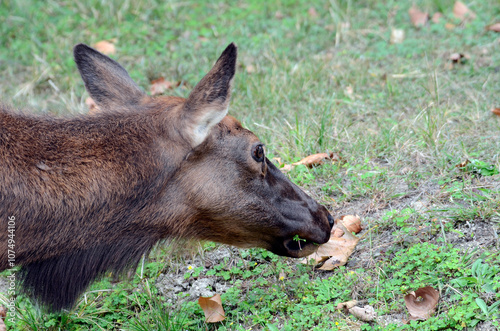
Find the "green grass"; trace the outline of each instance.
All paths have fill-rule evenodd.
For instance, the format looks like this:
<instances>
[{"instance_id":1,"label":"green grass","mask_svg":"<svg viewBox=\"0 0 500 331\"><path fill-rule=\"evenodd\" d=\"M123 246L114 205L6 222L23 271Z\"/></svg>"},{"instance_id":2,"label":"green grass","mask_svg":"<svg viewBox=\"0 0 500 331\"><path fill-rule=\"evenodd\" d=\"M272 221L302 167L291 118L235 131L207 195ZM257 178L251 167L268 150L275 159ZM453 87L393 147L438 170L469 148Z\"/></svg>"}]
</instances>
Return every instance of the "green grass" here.
<instances>
[{"instance_id":1,"label":"green grass","mask_svg":"<svg viewBox=\"0 0 500 331\"><path fill-rule=\"evenodd\" d=\"M443 11L444 20L416 29L411 24L407 13L411 1L301 1L128 1L116 0L58 1L6 0L0 4L0 93L3 102L42 113L67 114L86 113L84 87L72 59L72 47L80 41L91 45L100 40L116 38L117 52L114 56L146 91L151 80L159 77L184 83L169 94L186 96L230 41L239 46L239 63L229 112L266 142L268 154L290 163L312 153L332 151L340 154L343 161L313 169L298 166L288 175L336 215L359 214L368 232L346 266L331 272L321 272L258 249L237 251L210 264L207 256L222 249L216 244L203 244L186 251L174 246L158 246L132 279L115 282L111 276L95 284L72 311L61 314L45 314L22 296L17 296L17 321L12 330L78 330L82 329L169 330L272 330L431 329L500 328L498 309L500 299L499 256L500 208L500 118L491 114L489 109L500 106L500 34L483 30L486 25L500 21L500 7L497 0L466 2L478 17L463 24L451 15L454 0L421 0L414 3L426 12ZM187 293L194 281L208 277L228 286L222 295L227 319L216 325L206 325L200 307ZM401 324L408 316L402 299L407 292L429 284L440 291L441 299L434 317L425 322ZM353 299L372 305L380 317L376 322L364 323L335 309L337 303ZM163 274L182 278L190 286L172 298L159 288L157 280ZM392 28L405 29L405 40L399 44L389 43ZM452 65L448 56L456 52L468 55L467 62ZM455 167L466 159L472 161L465 168ZM312 6L318 16L307 13Z\"/></svg>"}]
</instances>

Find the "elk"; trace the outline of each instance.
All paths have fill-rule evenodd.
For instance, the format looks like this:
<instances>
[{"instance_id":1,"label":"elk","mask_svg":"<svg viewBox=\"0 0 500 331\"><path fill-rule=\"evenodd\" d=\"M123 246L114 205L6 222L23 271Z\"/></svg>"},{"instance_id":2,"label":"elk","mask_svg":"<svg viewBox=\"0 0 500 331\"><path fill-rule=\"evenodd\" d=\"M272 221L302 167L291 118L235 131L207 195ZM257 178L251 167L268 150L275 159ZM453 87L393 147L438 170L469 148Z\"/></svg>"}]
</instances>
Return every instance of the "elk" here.
<instances>
[{"instance_id":1,"label":"elk","mask_svg":"<svg viewBox=\"0 0 500 331\"><path fill-rule=\"evenodd\" d=\"M95 100L101 112L91 115L67 117L38 116L14 111L6 107L0 109L0 272L15 265L21 266L18 276L25 292L50 310L57 311L70 308L90 283L108 271L119 273L137 265L142 255L148 253L154 244L165 238L188 238L213 241L241 247L261 247L283 256L300 257L313 253L318 245L328 242L333 219L328 211L291 182L266 158L263 145L258 138L227 113L236 65L237 49L233 43L228 46L212 68L193 89L187 98L162 96L148 96L140 89L121 65L88 46L80 44L74 47L74 58L89 95Z\"/></svg>"}]
</instances>

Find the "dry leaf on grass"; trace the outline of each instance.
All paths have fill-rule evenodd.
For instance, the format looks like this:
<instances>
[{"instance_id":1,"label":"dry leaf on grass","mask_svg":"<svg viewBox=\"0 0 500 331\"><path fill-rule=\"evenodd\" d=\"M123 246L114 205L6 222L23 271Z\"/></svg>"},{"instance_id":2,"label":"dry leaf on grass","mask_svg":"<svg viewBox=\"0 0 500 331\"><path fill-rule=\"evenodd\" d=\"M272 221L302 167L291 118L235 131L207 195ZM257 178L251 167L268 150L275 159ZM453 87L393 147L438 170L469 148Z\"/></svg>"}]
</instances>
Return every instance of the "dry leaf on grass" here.
<instances>
[{"instance_id":1,"label":"dry leaf on grass","mask_svg":"<svg viewBox=\"0 0 500 331\"><path fill-rule=\"evenodd\" d=\"M344 90L345 95L351 97L353 96L353 88L350 84L349 86L347 86Z\"/></svg>"},{"instance_id":2,"label":"dry leaf on grass","mask_svg":"<svg viewBox=\"0 0 500 331\"><path fill-rule=\"evenodd\" d=\"M409 17L410 16L411 23L416 27L420 27L426 24L429 18L429 14L426 12L421 12L419 8L414 5L408 10Z\"/></svg>"},{"instance_id":3,"label":"dry leaf on grass","mask_svg":"<svg viewBox=\"0 0 500 331\"><path fill-rule=\"evenodd\" d=\"M340 217L340 220L348 231L351 232L357 233L361 232L362 229L360 217L357 215L345 215Z\"/></svg>"},{"instance_id":4,"label":"dry leaf on grass","mask_svg":"<svg viewBox=\"0 0 500 331\"><path fill-rule=\"evenodd\" d=\"M390 43L392 44L396 44L404 42L405 32L403 29L399 29L394 28L391 30Z\"/></svg>"},{"instance_id":5,"label":"dry leaf on grass","mask_svg":"<svg viewBox=\"0 0 500 331\"><path fill-rule=\"evenodd\" d=\"M437 24L443 16L443 14L439 12L437 12L433 14L431 20L432 22Z\"/></svg>"},{"instance_id":6,"label":"dry leaf on grass","mask_svg":"<svg viewBox=\"0 0 500 331\"><path fill-rule=\"evenodd\" d=\"M434 312L436 307L439 300L439 292L432 287L428 286L427 287L421 288L415 291L408 294L404 297L405 303L409 312L411 320L425 320L429 319Z\"/></svg>"},{"instance_id":7,"label":"dry leaf on grass","mask_svg":"<svg viewBox=\"0 0 500 331\"><path fill-rule=\"evenodd\" d=\"M471 58L468 55L467 54L457 53L452 53L449 58L450 61L455 64L458 63L464 63Z\"/></svg>"},{"instance_id":8,"label":"dry leaf on grass","mask_svg":"<svg viewBox=\"0 0 500 331\"><path fill-rule=\"evenodd\" d=\"M93 99L91 97L87 97L85 101L85 103L87 106L89 110L89 114L95 114L101 111L100 110L100 109Z\"/></svg>"},{"instance_id":9,"label":"dry leaf on grass","mask_svg":"<svg viewBox=\"0 0 500 331\"><path fill-rule=\"evenodd\" d=\"M323 265L317 269L324 270L332 270L335 268L346 264L348 259L354 250L359 240L359 239L346 229L342 222L337 222L332 229L332 233L330 239L327 243L320 245L316 252L304 258L301 262L304 263L308 263L312 260L316 264L324 261Z\"/></svg>"},{"instance_id":10,"label":"dry leaf on grass","mask_svg":"<svg viewBox=\"0 0 500 331\"><path fill-rule=\"evenodd\" d=\"M462 168L468 165L470 162L467 158L466 160L456 165L457 168Z\"/></svg>"},{"instance_id":11,"label":"dry leaf on grass","mask_svg":"<svg viewBox=\"0 0 500 331\"><path fill-rule=\"evenodd\" d=\"M491 111L492 113L498 116L500 116L500 108L492 108Z\"/></svg>"},{"instance_id":12,"label":"dry leaf on grass","mask_svg":"<svg viewBox=\"0 0 500 331\"><path fill-rule=\"evenodd\" d=\"M201 297L197 300L204 313L206 318L205 322L210 323L214 323L222 321L225 319L225 313L222 304L221 298L219 294L215 294L214 296L210 297Z\"/></svg>"},{"instance_id":13,"label":"dry leaf on grass","mask_svg":"<svg viewBox=\"0 0 500 331\"><path fill-rule=\"evenodd\" d=\"M448 22L445 24L445 28L448 30L452 30L457 26L453 24Z\"/></svg>"},{"instance_id":14,"label":"dry leaf on grass","mask_svg":"<svg viewBox=\"0 0 500 331\"><path fill-rule=\"evenodd\" d=\"M333 162L340 161L342 158L337 154L332 152L330 153L321 153L310 155L304 158L299 161L292 164L283 164L280 158L272 158L279 163L281 171L286 173L292 170L295 166L300 165L304 165L309 168L321 165L327 160Z\"/></svg>"},{"instance_id":15,"label":"dry leaf on grass","mask_svg":"<svg viewBox=\"0 0 500 331\"><path fill-rule=\"evenodd\" d=\"M494 24L493 24L486 26L486 29L487 31L500 32L500 23L496 23Z\"/></svg>"},{"instance_id":16,"label":"dry leaf on grass","mask_svg":"<svg viewBox=\"0 0 500 331\"><path fill-rule=\"evenodd\" d=\"M98 51L106 55L111 55L116 53L116 49L114 44L116 41L116 39L111 39L113 40L106 40L100 41L94 44L93 47Z\"/></svg>"},{"instance_id":17,"label":"dry leaf on grass","mask_svg":"<svg viewBox=\"0 0 500 331\"><path fill-rule=\"evenodd\" d=\"M308 10L308 15L313 18L317 17L318 15L318 14L315 8L314 7L310 7Z\"/></svg>"},{"instance_id":18,"label":"dry leaf on grass","mask_svg":"<svg viewBox=\"0 0 500 331\"><path fill-rule=\"evenodd\" d=\"M366 322L370 322L374 320L377 316L377 315L373 307L369 305L365 305L364 307L354 307L349 309L349 313L350 313L357 318L362 321Z\"/></svg>"},{"instance_id":19,"label":"dry leaf on grass","mask_svg":"<svg viewBox=\"0 0 500 331\"><path fill-rule=\"evenodd\" d=\"M341 310L348 309L355 307L358 302L357 300L350 300L352 301L342 302L344 303L339 303L336 307L337 310Z\"/></svg>"},{"instance_id":20,"label":"dry leaf on grass","mask_svg":"<svg viewBox=\"0 0 500 331\"><path fill-rule=\"evenodd\" d=\"M300 165L304 165L310 168L314 166L318 166L323 164L327 160L334 161L338 161L341 159L339 155L332 152L330 153L321 153L310 155L306 157L299 161L292 164L294 166Z\"/></svg>"},{"instance_id":21,"label":"dry leaf on grass","mask_svg":"<svg viewBox=\"0 0 500 331\"><path fill-rule=\"evenodd\" d=\"M151 95L157 95L162 94L167 90L172 89L179 86L180 82L173 83L173 82L168 81L163 77L159 77L161 78L156 79L151 82L150 89Z\"/></svg>"},{"instance_id":22,"label":"dry leaf on grass","mask_svg":"<svg viewBox=\"0 0 500 331\"><path fill-rule=\"evenodd\" d=\"M454 16L461 20L463 20L467 18L474 19L476 18L476 14L468 8L465 4L460 1L456 1L453 8L453 12Z\"/></svg>"}]
</instances>

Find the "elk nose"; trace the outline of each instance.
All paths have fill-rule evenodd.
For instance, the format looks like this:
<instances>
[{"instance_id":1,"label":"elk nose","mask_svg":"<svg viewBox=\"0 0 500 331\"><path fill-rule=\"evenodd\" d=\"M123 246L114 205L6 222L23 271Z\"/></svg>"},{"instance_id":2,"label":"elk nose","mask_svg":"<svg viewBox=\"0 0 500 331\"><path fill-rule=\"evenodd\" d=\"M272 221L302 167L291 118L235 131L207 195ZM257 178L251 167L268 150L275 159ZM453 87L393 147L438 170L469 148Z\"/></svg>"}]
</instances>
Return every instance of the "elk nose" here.
<instances>
[{"instance_id":1,"label":"elk nose","mask_svg":"<svg viewBox=\"0 0 500 331\"><path fill-rule=\"evenodd\" d=\"M327 217L330 227L330 229L333 228L334 223L334 219L329 213Z\"/></svg>"}]
</instances>

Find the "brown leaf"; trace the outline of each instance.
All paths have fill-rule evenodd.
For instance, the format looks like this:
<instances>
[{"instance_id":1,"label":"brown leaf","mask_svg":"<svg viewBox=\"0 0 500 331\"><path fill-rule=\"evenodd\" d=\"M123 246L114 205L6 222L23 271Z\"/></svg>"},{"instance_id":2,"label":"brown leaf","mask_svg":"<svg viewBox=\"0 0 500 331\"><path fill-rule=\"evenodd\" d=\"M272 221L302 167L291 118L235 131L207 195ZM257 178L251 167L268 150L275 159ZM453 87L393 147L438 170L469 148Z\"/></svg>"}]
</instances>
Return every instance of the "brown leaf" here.
<instances>
[{"instance_id":1,"label":"brown leaf","mask_svg":"<svg viewBox=\"0 0 500 331\"><path fill-rule=\"evenodd\" d=\"M87 97L85 101L85 103L89 109L89 114L95 114L100 112L100 109L93 99L91 97Z\"/></svg>"},{"instance_id":2,"label":"brown leaf","mask_svg":"<svg viewBox=\"0 0 500 331\"><path fill-rule=\"evenodd\" d=\"M465 54L459 53L452 53L449 58L450 59L452 63L463 63L467 61L467 60L471 57Z\"/></svg>"},{"instance_id":3,"label":"brown leaf","mask_svg":"<svg viewBox=\"0 0 500 331\"><path fill-rule=\"evenodd\" d=\"M168 81L163 77L159 77L161 78L156 79L151 82L150 89L151 95L158 95L162 94L167 90L172 89L179 86L180 82L173 83L173 82Z\"/></svg>"},{"instance_id":4,"label":"brown leaf","mask_svg":"<svg viewBox=\"0 0 500 331\"><path fill-rule=\"evenodd\" d=\"M452 30L457 26L453 24L448 22L448 23L445 24L445 28L448 30Z\"/></svg>"},{"instance_id":5,"label":"brown leaf","mask_svg":"<svg viewBox=\"0 0 500 331\"><path fill-rule=\"evenodd\" d=\"M201 297L197 300L200 306L204 312L207 323L214 323L222 321L225 319L225 314L224 310L222 306L222 302L221 298L219 294L215 294L214 296L210 297Z\"/></svg>"},{"instance_id":6,"label":"brown leaf","mask_svg":"<svg viewBox=\"0 0 500 331\"><path fill-rule=\"evenodd\" d=\"M336 223L332 229L332 234L328 242L320 246L316 252L304 258L301 262L304 263L308 263L311 261L318 263L325 261L323 265L318 269L325 270L332 270L335 268L346 264L348 259L354 250L359 240L359 239L347 230L344 225L339 222ZM335 234L339 234L338 229L342 230L345 233L340 237L335 236Z\"/></svg>"},{"instance_id":7,"label":"brown leaf","mask_svg":"<svg viewBox=\"0 0 500 331\"><path fill-rule=\"evenodd\" d=\"M340 218L340 219L345 227L349 232L359 233L362 229L360 217L357 215L345 215Z\"/></svg>"},{"instance_id":8,"label":"brown leaf","mask_svg":"<svg viewBox=\"0 0 500 331\"><path fill-rule=\"evenodd\" d=\"M437 13L434 13L431 19L432 22L435 23L439 23L440 20L443 16L443 14L439 12L435 12Z\"/></svg>"},{"instance_id":9,"label":"brown leaf","mask_svg":"<svg viewBox=\"0 0 500 331\"><path fill-rule=\"evenodd\" d=\"M377 316L377 315L373 307L369 305L365 305L364 307L356 307L356 306L349 309L349 313L350 313L357 318L362 321L366 322L370 322L374 320Z\"/></svg>"},{"instance_id":10,"label":"brown leaf","mask_svg":"<svg viewBox=\"0 0 500 331\"><path fill-rule=\"evenodd\" d=\"M341 159L339 155L332 152L330 153L321 153L310 155L306 157L299 161L292 164L294 166L301 165L305 165L310 168L314 166L322 165L326 160L337 161Z\"/></svg>"},{"instance_id":11,"label":"brown leaf","mask_svg":"<svg viewBox=\"0 0 500 331\"><path fill-rule=\"evenodd\" d=\"M476 18L476 14L468 8L465 4L460 1L456 1L453 8L453 12L454 16L461 20L463 20L467 18L474 19Z\"/></svg>"},{"instance_id":12,"label":"brown leaf","mask_svg":"<svg viewBox=\"0 0 500 331\"><path fill-rule=\"evenodd\" d=\"M410 314L410 319L415 320L425 320L429 319L434 312L436 307L439 300L439 292L432 287L428 286L427 287L421 288L414 292L409 293L404 297L405 303Z\"/></svg>"},{"instance_id":13,"label":"brown leaf","mask_svg":"<svg viewBox=\"0 0 500 331\"><path fill-rule=\"evenodd\" d=\"M256 70L254 65L250 64L246 66L246 70L248 74L249 73L250 74L255 72Z\"/></svg>"},{"instance_id":14,"label":"brown leaf","mask_svg":"<svg viewBox=\"0 0 500 331\"><path fill-rule=\"evenodd\" d=\"M351 97L353 94L353 87L350 85L348 86L344 89L344 93L348 96Z\"/></svg>"},{"instance_id":15,"label":"brown leaf","mask_svg":"<svg viewBox=\"0 0 500 331\"><path fill-rule=\"evenodd\" d=\"M492 108L491 111L492 113L498 116L500 116L500 108Z\"/></svg>"},{"instance_id":16,"label":"brown leaf","mask_svg":"<svg viewBox=\"0 0 500 331\"><path fill-rule=\"evenodd\" d=\"M493 24L486 26L486 30L489 31L500 32L500 23L496 23L494 24Z\"/></svg>"},{"instance_id":17,"label":"brown leaf","mask_svg":"<svg viewBox=\"0 0 500 331\"><path fill-rule=\"evenodd\" d=\"M462 168L469 164L470 162L467 158L466 160L462 162L455 166L458 168Z\"/></svg>"},{"instance_id":18,"label":"brown leaf","mask_svg":"<svg viewBox=\"0 0 500 331\"><path fill-rule=\"evenodd\" d=\"M278 163L280 166L284 163L282 163L282 159L279 157L276 157L272 158L272 160L278 162Z\"/></svg>"},{"instance_id":19,"label":"brown leaf","mask_svg":"<svg viewBox=\"0 0 500 331\"><path fill-rule=\"evenodd\" d=\"M332 236L338 238L339 238L343 236L345 232L341 229L340 228L336 228L332 230L331 235Z\"/></svg>"},{"instance_id":20,"label":"brown leaf","mask_svg":"<svg viewBox=\"0 0 500 331\"><path fill-rule=\"evenodd\" d=\"M429 14L425 12L420 11L420 9L414 5L408 10L409 17L410 16L411 23L416 27L420 27L426 24L429 18Z\"/></svg>"},{"instance_id":21,"label":"brown leaf","mask_svg":"<svg viewBox=\"0 0 500 331\"><path fill-rule=\"evenodd\" d=\"M357 300L350 300L352 301L342 302L344 303L339 303L336 307L337 310L341 310L353 308L357 304Z\"/></svg>"},{"instance_id":22,"label":"brown leaf","mask_svg":"<svg viewBox=\"0 0 500 331\"><path fill-rule=\"evenodd\" d=\"M318 15L318 14L315 8L314 7L310 7L308 10L308 15L313 18L317 17Z\"/></svg>"},{"instance_id":23,"label":"brown leaf","mask_svg":"<svg viewBox=\"0 0 500 331\"><path fill-rule=\"evenodd\" d=\"M100 41L94 44L93 47L98 51L106 55L111 55L116 53L116 49L114 43L116 40L112 39L114 40L106 40Z\"/></svg>"}]
</instances>

